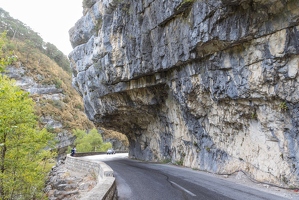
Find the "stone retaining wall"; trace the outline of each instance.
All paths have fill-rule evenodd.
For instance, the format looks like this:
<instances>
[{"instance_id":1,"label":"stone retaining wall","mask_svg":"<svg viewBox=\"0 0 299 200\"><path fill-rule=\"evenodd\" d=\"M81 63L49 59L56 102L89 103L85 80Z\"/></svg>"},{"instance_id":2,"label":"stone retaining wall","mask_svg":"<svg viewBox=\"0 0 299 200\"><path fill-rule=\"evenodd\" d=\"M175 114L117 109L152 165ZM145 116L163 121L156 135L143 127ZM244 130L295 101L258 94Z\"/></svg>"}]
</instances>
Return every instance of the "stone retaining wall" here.
<instances>
[{"instance_id":1,"label":"stone retaining wall","mask_svg":"<svg viewBox=\"0 0 299 200\"><path fill-rule=\"evenodd\" d=\"M72 157L68 154L66 160L66 165L67 169L74 171L94 174L97 178L97 185L83 198L81 200L87 199L90 200L111 200L113 199L115 195L116 189L115 179L113 175L113 171L108 165L103 162L99 161L91 161L86 159L82 157Z\"/></svg>"},{"instance_id":2,"label":"stone retaining wall","mask_svg":"<svg viewBox=\"0 0 299 200\"><path fill-rule=\"evenodd\" d=\"M82 157L86 156L99 155L108 154L105 152L81 152L83 153L79 152L81 153L75 153L74 157ZM128 151L115 151L116 155L118 153L128 153Z\"/></svg>"}]
</instances>

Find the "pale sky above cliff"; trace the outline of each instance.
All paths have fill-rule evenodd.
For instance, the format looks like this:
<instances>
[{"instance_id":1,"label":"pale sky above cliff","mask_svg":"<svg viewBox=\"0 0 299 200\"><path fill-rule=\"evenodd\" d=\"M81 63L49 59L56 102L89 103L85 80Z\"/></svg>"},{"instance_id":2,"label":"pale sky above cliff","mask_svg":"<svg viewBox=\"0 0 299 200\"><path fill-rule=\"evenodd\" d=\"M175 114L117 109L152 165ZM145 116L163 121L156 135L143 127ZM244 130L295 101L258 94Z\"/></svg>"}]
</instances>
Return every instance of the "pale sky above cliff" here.
<instances>
[{"instance_id":1,"label":"pale sky above cliff","mask_svg":"<svg viewBox=\"0 0 299 200\"><path fill-rule=\"evenodd\" d=\"M19 20L30 27L36 32L40 34L44 41L49 42L53 44L60 50L67 55L71 52L72 48L69 40L69 36L68 32L70 28L74 26L77 21L82 17L82 10L83 12L82 4L82 0L0 0L0 7L9 12L10 16Z\"/></svg>"}]
</instances>

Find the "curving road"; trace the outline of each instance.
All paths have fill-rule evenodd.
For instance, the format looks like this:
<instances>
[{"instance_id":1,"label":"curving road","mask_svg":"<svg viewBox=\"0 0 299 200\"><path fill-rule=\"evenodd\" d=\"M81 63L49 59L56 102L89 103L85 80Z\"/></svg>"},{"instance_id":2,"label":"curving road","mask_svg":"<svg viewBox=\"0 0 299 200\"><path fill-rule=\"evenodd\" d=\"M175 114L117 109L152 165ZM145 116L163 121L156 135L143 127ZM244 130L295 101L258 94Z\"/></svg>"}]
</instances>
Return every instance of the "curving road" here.
<instances>
[{"instance_id":1,"label":"curving road","mask_svg":"<svg viewBox=\"0 0 299 200\"><path fill-rule=\"evenodd\" d=\"M157 164L149 163L128 159L127 154L118 154L114 155L107 155L89 156L84 158L103 161L113 169L116 178L119 200L194 200L230 200L228 199L243 200L283 200L287 198L269 193L233 182L215 175L194 170L187 168L164 164Z\"/></svg>"}]
</instances>

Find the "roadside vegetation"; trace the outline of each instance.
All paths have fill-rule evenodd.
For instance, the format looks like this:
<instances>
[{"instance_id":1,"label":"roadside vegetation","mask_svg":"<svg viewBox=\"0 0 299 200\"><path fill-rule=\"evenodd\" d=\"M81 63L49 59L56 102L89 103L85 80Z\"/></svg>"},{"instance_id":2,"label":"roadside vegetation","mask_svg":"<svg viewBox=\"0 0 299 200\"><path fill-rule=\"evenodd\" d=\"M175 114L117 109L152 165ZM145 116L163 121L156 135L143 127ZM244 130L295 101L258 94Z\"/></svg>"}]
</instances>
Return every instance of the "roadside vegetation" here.
<instances>
[{"instance_id":1,"label":"roadside vegetation","mask_svg":"<svg viewBox=\"0 0 299 200\"><path fill-rule=\"evenodd\" d=\"M85 139L81 138L84 145L90 138L94 134L92 130L95 126L87 119L84 109L82 98L72 86L69 60L55 46L48 43L44 43L40 36L21 22L10 17L8 13L4 11L0 7L0 116L0 200L10 200L47 199L43 191L48 174L52 167L56 162L57 153L63 154L67 150L67 146L58 151L55 139L60 134L68 134L70 138L74 137L73 130L82 130L86 136L89 130L89 133ZM54 86L59 93L60 98L51 98L51 94L30 94L24 91L16 85L16 82L5 75L7 67L12 67L17 70L13 75L21 78L33 80L40 87L44 87ZM105 149L112 147L110 143L104 143L100 134L95 135L94 141L91 145L91 149L98 151L102 148ZM42 119L46 119L56 120L62 124L59 128L50 126Z\"/></svg>"},{"instance_id":2,"label":"roadside vegetation","mask_svg":"<svg viewBox=\"0 0 299 200\"><path fill-rule=\"evenodd\" d=\"M112 148L112 144L110 142L104 143L101 135L95 128L91 130L88 133L82 130L77 129L73 131L76 137L75 143L74 144L76 147L77 152L105 152L110 148Z\"/></svg>"},{"instance_id":3,"label":"roadside vegetation","mask_svg":"<svg viewBox=\"0 0 299 200\"><path fill-rule=\"evenodd\" d=\"M92 122L88 120L84 112L84 107L82 98L71 85L71 75L68 58L64 55L53 45L49 43L44 43L41 37L21 22L10 17L9 14L0 8L0 119L0 200L26 200L30 199L35 200L47 199L44 195L43 190L45 186L45 181L49 171L56 162L57 153L64 154L68 147L63 147L63 150L58 152L57 145L55 139L60 133L67 134L71 138L77 134L72 131L74 130L84 133L82 138L77 135L78 141L81 139L82 147L82 151L88 148L95 151L101 151L111 147L111 143L104 143L100 134L95 130ZM61 98L52 98L44 97L48 94L30 94L22 90L17 86L15 81L6 76L5 68L12 67L21 71L21 74L13 74L25 78L30 78L41 87L55 86ZM54 120L62 124L60 128L52 127L42 120L46 118ZM86 145L89 140L96 140L90 145ZM77 151L81 148L78 142Z\"/></svg>"},{"instance_id":4,"label":"roadside vegetation","mask_svg":"<svg viewBox=\"0 0 299 200\"><path fill-rule=\"evenodd\" d=\"M15 85L15 82L4 75L0 73L0 161L0 199L4 200L23 199L46 199L42 191L45 179L51 167L51 163L56 154L49 149L55 145L53 134L49 133L46 129L39 129L38 124L38 118L34 113L34 101L30 98L28 93L23 91ZM9 43L6 38L6 34L2 33L0 40L0 72L4 71L6 66L16 61L16 57L9 52L3 52Z\"/></svg>"}]
</instances>

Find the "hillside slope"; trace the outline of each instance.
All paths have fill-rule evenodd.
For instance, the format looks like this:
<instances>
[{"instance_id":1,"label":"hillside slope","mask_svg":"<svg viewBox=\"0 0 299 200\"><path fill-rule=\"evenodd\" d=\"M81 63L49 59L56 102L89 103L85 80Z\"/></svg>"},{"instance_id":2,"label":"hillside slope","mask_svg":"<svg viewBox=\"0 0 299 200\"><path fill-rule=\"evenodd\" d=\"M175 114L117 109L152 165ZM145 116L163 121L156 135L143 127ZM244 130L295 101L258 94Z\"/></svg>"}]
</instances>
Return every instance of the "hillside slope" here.
<instances>
[{"instance_id":1,"label":"hillside slope","mask_svg":"<svg viewBox=\"0 0 299 200\"><path fill-rule=\"evenodd\" d=\"M21 22L10 17L8 13L0 8L0 32L6 31L10 42L6 47L6 51L12 51L18 58L16 62L12 65L7 67L6 72L8 76L16 80L16 84L29 93L36 103L36 113L40 119L40 127L46 127L48 131L57 135L59 155L64 155L68 146L73 144L74 137L72 133L72 129L77 129L88 130L94 127L92 123L87 118L84 112L84 108L81 96L71 87L71 76L69 68L69 62L66 56L61 53L53 44L45 44L40 36ZM58 52L57 55L60 55L60 63L54 57L48 56L53 52ZM52 47L51 51L46 47Z\"/></svg>"},{"instance_id":2,"label":"hillside slope","mask_svg":"<svg viewBox=\"0 0 299 200\"><path fill-rule=\"evenodd\" d=\"M10 42L6 47L7 52L12 51L19 59L12 65L7 67L7 75L17 81L16 83L23 89L29 92L36 103L36 114L40 117L40 127L46 127L48 131L57 135L59 155L64 156L69 145L73 145L74 139L72 129L79 129L88 131L94 127L93 123L87 119L85 112L82 98L76 90L72 86L71 81L72 81L70 64L68 58L54 45L50 43L45 43L41 37L29 27L24 24L20 21L11 17L6 11L0 8L0 33L5 31ZM104 140L112 143L115 150L126 150L128 145L128 140L124 135L118 132L109 130L102 129L99 126L98 129L102 134Z\"/></svg>"}]
</instances>

